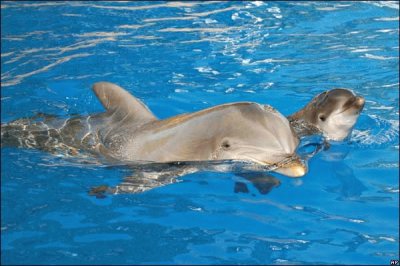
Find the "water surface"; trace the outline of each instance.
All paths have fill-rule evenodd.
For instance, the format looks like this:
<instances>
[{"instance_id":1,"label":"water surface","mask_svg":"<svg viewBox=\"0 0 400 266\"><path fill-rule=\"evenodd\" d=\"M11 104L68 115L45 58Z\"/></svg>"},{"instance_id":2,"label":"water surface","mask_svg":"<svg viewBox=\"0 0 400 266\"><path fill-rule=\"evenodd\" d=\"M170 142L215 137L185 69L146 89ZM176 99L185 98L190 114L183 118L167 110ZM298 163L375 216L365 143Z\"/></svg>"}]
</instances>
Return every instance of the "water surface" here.
<instances>
[{"instance_id":1,"label":"water surface","mask_svg":"<svg viewBox=\"0 0 400 266\"><path fill-rule=\"evenodd\" d=\"M6 148L1 150L1 263L6 264L189 264L389 264L390 259L399 259L399 119L399 26L399 5L393 2L254 2L1 2L1 123L41 113L53 114L65 117L75 114L85 115L103 110L90 88L93 83L104 80L119 84L141 99L160 118L203 109L217 104L239 101L253 101L272 105L287 116L303 106L316 94L335 87L350 88L367 99L365 107L349 141L332 144L331 149L318 154L309 161L310 172L302 178L297 180L275 174L282 184L267 194L261 194L245 180L230 173L199 172L181 177L180 182L135 195L118 195L99 199L88 194L89 188L102 184L115 185L132 172L124 167L102 167L98 165L77 163L67 158L33 150ZM238 181L248 184L249 193L234 193L234 184Z\"/></svg>"}]
</instances>

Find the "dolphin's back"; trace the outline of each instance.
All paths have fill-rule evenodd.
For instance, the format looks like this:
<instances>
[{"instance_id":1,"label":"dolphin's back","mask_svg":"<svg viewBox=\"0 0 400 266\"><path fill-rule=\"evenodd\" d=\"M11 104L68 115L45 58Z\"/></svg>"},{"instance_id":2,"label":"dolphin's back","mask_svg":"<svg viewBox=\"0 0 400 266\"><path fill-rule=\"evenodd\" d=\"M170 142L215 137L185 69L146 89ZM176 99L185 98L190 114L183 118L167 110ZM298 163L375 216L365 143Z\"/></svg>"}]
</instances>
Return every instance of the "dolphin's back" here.
<instances>
[{"instance_id":1,"label":"dolphin's back","mask_svg":"<svg viewBox=\"0 0 400 266\"><path fill-rule=\"evenodd\" d=\"M87 150L93 149L97 142L96 132L88 122L90 117L75 117L67 119L63 119L52 116L39 116L25 119L20 119L7 123L1 125L1 147L10 147L35 148L49 152L78 150L84 148Z\"/></svg>"},{"instance_id":2,"label":"dolphin's back","mask_svg":"<svg viewBox=\"0 0 400 266\"><path fill-rule=\"evenodd\" d=\"M97 152L101 149L100 153L118 154L116 153L135 129L141 125L157 120L148 108L139 100L117 85L106 82L98 82L93 87L94 92L105 108L105 112L89 116L77 116L67 119L41 114L25 119L20 119L7 123L1 125L1 147L10 147L35 148L50 152L57 152L67 150L80 150Z\"/></svg>"},{"instance_id":3,"label":"dolphin's back","mask_svg":"<svg viewBox=\"0 0 400 266\"><path fill-rule=\"evenodd\" d=\"M17 121L19 120L6 124L1 124L1 147L15 147L40 148L40 146L45 146L47 141L50 141L50 139L55 139L59 138L57 131L49 130L43 125L39 124L35 124L31 125L21 123L24 121Z\"/></svg>"}]
</instances>

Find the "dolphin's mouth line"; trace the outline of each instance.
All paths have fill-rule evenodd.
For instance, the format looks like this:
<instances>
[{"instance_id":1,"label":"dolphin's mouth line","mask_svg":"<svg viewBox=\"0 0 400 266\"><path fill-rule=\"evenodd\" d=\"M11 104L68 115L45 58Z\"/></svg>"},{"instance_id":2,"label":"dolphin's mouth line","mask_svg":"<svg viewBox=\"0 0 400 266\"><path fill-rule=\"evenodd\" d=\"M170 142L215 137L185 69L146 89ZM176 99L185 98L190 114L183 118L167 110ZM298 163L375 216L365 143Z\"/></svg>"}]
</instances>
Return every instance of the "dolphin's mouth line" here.
<instances>
[{"instance_id":1,"label":"dolphin's mouth line","mask_svg":"<svg viewBox=\"0 0 400 266\"><path fill-rule=\"evenodd\" d=\"M340 114L343 113L351 108L353 106L351 106L347 108L336 114Z\"/></svg>"},{"instance_id":2,"label":"dolphin's mouth line","mask_svg":"<svg viewBox=\"0 0 400 266\"><path fill-rule=\"evenodd\" d=\"M354 107L358 110L357 111L356 114L360 114L360 111L362 107L358 107L355 105L353 105L349 107L338 113L336 114L341 114Z\"/></svg>"},{"instance_id":3,"label":"dolphin's mouth line","mask_svg":"<svg viewBox=\"0 0 400 266\"><path fill-rule=\"evenodd\" d=\"M345 109L338 113L336 114L340 114L343 113L352 108L356 106L355 105L353 102L352 105L351 105Z\"/></svg>"},{"instance_id":4,"label":"dolphin's mouth line","mask_svg":"<svg viewBox=\"0 0 400 266\"><path fill-rule=\"evenodd\" d=\"M299 158L296 156L290 156L280 161L275 163L271 163L263 161L258 160L250 157L246 156L246 160L247 159L258 164L265 166L264 169L265 170L269 171L273 171L279 168L280 168L284 167L297 160Z\"/></svg>"},{"instance_id":5,"label":"dolphin's mouth line","mask_svg":"<svg viewBox=\"0 0 400 266\"><path fill-rule=\"evenodd\" d=\"M258 160L254 158L247 156L245 156L245 159L254 163L256 163L263 166L263 169L268 171L272 171L278 168L277 163L271 163L263 161Z\"/></svg>"},{"instance_id":6,"label":"dolphin's mouth line","mask_svg":"<svg viewBox=\"0 0 400 266\"><path fill-rule=\"evenodd\" d=\"M357 106L357 98L354 98L354 101L353 99L349 107L346 108L337 114L340 114L350 109L355 107L357 110L357 114L359 114L361 110L364 106L364 104L363 104L359 106Z\"/></svg>"}]
</instances>

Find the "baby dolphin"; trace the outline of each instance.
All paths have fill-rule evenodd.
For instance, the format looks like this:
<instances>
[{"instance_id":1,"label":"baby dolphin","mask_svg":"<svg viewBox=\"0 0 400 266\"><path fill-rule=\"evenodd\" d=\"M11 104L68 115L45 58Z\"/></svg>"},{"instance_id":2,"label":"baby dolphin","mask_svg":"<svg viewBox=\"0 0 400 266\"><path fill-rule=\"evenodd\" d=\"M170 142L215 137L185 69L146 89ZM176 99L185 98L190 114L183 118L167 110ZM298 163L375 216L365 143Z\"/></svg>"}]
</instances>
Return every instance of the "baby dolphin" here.
<instances>
[{"instance_id":1,"label":"baby dolphin","mask_svg":"<svg viewBox=\"0 0 400 266\"><path fill-rule=\"evenodd\" d=\"M313 98L310 103L299 111L287 117L299 136L321 132L327 139L337 141L342 141L349 135L359 116L364 106L365 102L364 98L356 95L348 89L337 88L322 93ZM306 125L302 127L301 124L305 124Z\"/></svg>"},{"instance_id":2,"label":"baby dolphin","mask_svg":"<svg viewBox=\"0 0 400 266\"><path fill-rule=\"evenodd\" d=\"M225 104L192 113L179 115L168 119L160 120L139 100L117 85L105 81L94 84L93 89L96 95L106 110L106 112L85 117L75 117L65 120L53 119L36 123L29 120L18 120L2 126L2 147L14 143L15 146L37 148L49 151L55 151L51 146L66 147L78 152L85 151L102 155L114 161L151 163L190 162L225 160L249 161L270 170L292 177L299 177L304 175L307 170L306 164L295 154L299 140L286 118L270 106L249 102L244 102ZM29 141L24 141L27 136Z\"/></svg>"}]
</instances>

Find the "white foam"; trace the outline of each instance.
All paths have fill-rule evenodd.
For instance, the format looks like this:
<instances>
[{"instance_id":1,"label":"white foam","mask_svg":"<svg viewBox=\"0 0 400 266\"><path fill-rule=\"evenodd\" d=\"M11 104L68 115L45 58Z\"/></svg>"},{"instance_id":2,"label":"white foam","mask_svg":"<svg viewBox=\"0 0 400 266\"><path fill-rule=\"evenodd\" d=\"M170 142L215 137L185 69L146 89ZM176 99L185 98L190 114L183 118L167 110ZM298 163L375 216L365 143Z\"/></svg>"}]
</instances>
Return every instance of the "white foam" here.
<instances>
[{"instance_id":1,"label":"white foam","mask_svg":"<svg viewBox=\"0 0 400 266\"><path fill-rule=\"evenodd\" d=\"M387 60L398 59L398 57L388 57L375 55L366 53L363 57L371 59L380 60Z\"/></svg>"},{"instance_id":2,"label":"white foam","mask_svg":"<svg viewBox=\"0 0 400 266\"><path fill-rule=\"evenodd\" d=\"M381 18L377 18L373 20L380 21L398 21L399 19L399 17L385 17Z\"/></svg>"}]
</instances>

